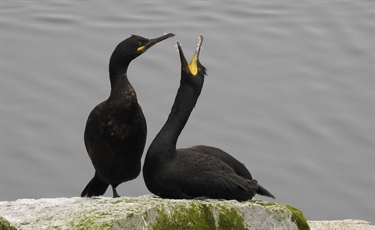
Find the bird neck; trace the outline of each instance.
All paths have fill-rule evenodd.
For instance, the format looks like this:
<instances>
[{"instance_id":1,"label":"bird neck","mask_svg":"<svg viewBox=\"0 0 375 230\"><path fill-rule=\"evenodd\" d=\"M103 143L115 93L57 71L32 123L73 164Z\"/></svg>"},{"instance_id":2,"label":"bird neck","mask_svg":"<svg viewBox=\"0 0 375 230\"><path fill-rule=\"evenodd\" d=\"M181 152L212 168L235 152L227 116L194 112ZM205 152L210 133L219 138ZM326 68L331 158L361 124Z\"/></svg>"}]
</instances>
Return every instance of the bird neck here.
<instances>
[{"instance_id":1,"label":"bird neck","mask_svg":"<svg viewBox=\"0 0 375 230\"><path fill-rule=\"evenodd\" d=\"M189 84L181 84L178 90L175 100L168 118L166 122L160 131L157 135L153 143L157 145L156 149L162 149L164 155L175 153L176 145L179 136L184 127L187 122L192 111L196 103L201 91L201 87L196 89Z\"/></svg>"},{"instance_id":2,"label":"bird neck","mask_svg":"<svg viewBox=\"0 0 375 230\"><path fill-rule=\"evenodd\" d=\"M116 86L118 81L123 81L123 79L126 79L127 81L127 73L128 65L126 65L119 67L112 67L110 64L109 72L110 80L112 89Z\"/></svg>"},{"instance_id":3,"label":"bird neck","mask_svg":"<svg viewBox=\"0 0 375 230\"><path fill-rule=\"evenodd\" d=\"M111 92L109 98L110 101L115 101L117 102L115 104L119 107L125 107L129 108L137 105L137 96L135 91L128 79L126 73L118 75L113 76L113 74L110 78L111 82Z\"/></svg>"}]
</instances>

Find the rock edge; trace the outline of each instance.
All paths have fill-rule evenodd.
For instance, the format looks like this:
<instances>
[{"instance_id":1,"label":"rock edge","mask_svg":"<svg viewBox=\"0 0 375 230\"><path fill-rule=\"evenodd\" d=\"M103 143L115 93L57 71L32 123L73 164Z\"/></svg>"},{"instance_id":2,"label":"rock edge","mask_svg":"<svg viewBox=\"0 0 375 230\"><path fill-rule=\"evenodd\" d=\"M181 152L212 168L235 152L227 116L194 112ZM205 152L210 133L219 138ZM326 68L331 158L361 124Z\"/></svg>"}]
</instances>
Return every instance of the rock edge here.
<instances>
[{"instance_id":1,"label":"rock edge","mask_svg":"<svg viewBox=\"0 0 375 230\"><path fill-rule=\"evenodd\" d=\"M102 197L98 198L85 198L75 197L71 198L37 199L22 199L10 202L4 201L0 203L1 214L0 221L0 229L101 229L226 229L310 229L301 211L291 206L258 200L253 200L244 202L208 199L204 200L181 200L161 199L152 195L137 197L123 197L114 199ZM311 226L319 226L313 221ZM370 222L367 226L373 227Z\"/></svg>"}]
</instances>

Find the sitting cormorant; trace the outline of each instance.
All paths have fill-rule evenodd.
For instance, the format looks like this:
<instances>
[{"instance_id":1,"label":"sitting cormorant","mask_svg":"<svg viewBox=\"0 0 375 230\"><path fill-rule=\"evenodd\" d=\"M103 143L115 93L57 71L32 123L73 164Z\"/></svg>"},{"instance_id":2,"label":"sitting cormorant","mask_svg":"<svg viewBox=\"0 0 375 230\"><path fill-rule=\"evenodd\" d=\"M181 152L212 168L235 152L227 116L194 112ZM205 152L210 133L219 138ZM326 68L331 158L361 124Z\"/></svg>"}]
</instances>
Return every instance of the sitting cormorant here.
<instances>
[{"instance_id":1,"label":"sitting cormorant","mask_svg":"<svg viewBox=\"0 0 375 230\"><path fill-rule=\"evenodd\" d=\"M119 197L115 187L122 183L134 179L139 175L141 168L141 158L144 148L147 130L146 121L141 108L138 103L136 94L134 89L130 83L127 76L127 70L131 61L136 58L158 42L174 36L174 34L170 33L154 39L149 39L134 35L119 43L113 52L110 59L109 66L109 71L111 86L111 92L109 98L95 107L91 112L88 118L85 129L84 138L86 149L95 169L95 174L93 178L87 185L81 194L82 197L87 196L89 197L103 195L110 184L112 187L113 193L113 197Z\"/></svg>"},{"instance_id":2,"label":"sitting cormorant","mask_svg":"<svg viewBox=\"0 0 375 230\"><path fill-rule=\"evenodd\" d=\"M240 201L252 199L256 193L274 198L274 196L252 179L251 175L244 165L227 153L217 148L206 146L195 146L190 148L180 149L176 149L176 142L190 115L197 101L202 89L206 72L206 68L199 62L199 55L203 39L201 35L198 46L189 65L184 56L180 43L177 42L181 63L181 76L180 85L171 111L165 124L155 138L149 148L146 157L143 169L143 174L146 185L149 191L163 198L182 199L205 198L228 199L235 199Z\"/></svg>"}]
</instances>

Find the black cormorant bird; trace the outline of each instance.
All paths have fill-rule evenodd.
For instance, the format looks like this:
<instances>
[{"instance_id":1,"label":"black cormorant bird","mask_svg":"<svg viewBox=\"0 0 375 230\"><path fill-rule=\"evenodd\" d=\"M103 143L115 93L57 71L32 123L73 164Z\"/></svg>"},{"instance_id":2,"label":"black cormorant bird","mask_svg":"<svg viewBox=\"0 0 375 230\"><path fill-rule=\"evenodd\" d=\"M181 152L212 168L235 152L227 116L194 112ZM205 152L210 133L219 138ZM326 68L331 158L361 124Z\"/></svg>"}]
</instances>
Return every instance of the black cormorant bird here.
<instances>
[{"instance_id":1,"label":"black cormorant bird","mask_svg":"<svg viewBox=\"0 0 375 230\"><path fill-rule=\"evenodd\" d=\"M143 153L147 132L146 121L141 108L137 100L136 92L128 80L127 71L130 62L146 51L155 44L166 39L174 36L174 34L170 33L154 39L148 39L137 35L133 35L118 44L111 56L109 64L109 71L111 86L111 92L109 98L95 107L90 114L87 121L84 136L85 147L95 169L95 174L93 178L87 185L81 194L82 197L87 196L87 197L103 195L110 184L112 187L113 193L113 197L119 197L115 187L122 183L134 179L139 175L141 168L141 157Z\"/></svg>"},{"instance_id":2,"label":"black cormorant bird","mask_svg":"<svg viewBox=\"0 0 375 230\"><path fill-rule=\"evenodd\" d=\"M227 153L217 148L206 146L195 146L190 148L180 149L176 149L176 142L190 115L197 101L202 89L206 72L206 68L199 62L199 55L203 39L201 35L198 46L189 65L184 56L180 43L177 43L181 61L181 76L180 85L171 111L165 124L155 138L149 148L146 157L143 169L143 175L147 188L153 193L163 198L182 199L204 198L227 199L235 199L240 201L252 199L256 193L275 198L272 194L257 183L243 164Z\"/></svg>"}]
</instances>

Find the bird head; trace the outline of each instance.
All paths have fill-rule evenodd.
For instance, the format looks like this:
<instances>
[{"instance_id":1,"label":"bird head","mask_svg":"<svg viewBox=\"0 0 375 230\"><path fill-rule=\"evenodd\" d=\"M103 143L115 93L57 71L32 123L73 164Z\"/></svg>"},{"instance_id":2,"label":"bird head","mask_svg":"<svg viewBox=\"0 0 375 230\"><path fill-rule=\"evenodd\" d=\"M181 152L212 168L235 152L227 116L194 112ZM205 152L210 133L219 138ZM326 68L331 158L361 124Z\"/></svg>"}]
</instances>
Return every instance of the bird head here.
<instances>
[{"instance_id":1,"label":"bird head","mask_svg":"<svg viewBox=\"0 0 375 230\"><path fill-rule=\"evenodd\" d=\"M138 57L140 55L145 52L154 45L166 39L174 36L174 33L169 33L162 36L152 39L145 38L137 35L133 35L119 43L113 52L110 59L110 70L125 69L126 70L131 61Z\"/></svg>"},{"instance_id":2,"label":"bird head","mask_svg":"<svg viewBox=\"0 0 375 230\"><path fill-rule=\"evenodd\" d=\"M192 82L201 82L203 83L204 78L206 74L206 68L201 64L199 60L199 56L202 45L203 40L203 36L201 34L199 38L198 46L190 62L191 63L188 63L184 55L180 42L177 41L177 45L180 57L181 65L181 80L189 80Z\"/></svg>"}]
</instances>

